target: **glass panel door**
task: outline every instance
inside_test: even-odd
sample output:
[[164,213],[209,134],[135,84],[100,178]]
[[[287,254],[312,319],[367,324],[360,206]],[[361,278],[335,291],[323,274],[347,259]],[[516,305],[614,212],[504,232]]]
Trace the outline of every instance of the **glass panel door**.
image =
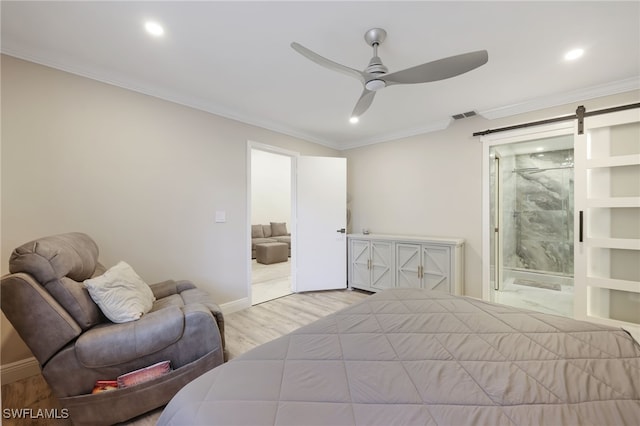
[[573,207],[574,201],[573,178],[573,135],[563,135],[516,141],[489,147],[489,205],[490,267],[491,301],[558,315],[573,316]]

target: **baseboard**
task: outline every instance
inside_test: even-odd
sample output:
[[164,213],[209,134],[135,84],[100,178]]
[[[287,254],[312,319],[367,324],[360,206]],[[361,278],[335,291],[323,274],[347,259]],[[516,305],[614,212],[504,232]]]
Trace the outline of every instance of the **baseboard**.
[[38,362],[34,357],[28,358],[0,366],[0,381],[2,385],[14,382],[25,378],[40,374],[40,368]]
[[222,309],[223,314],[230,314],[234,312],[239,311],[251,307],[251,302],[248,297],[244,298],[225,303],[220,305],[221,311]]

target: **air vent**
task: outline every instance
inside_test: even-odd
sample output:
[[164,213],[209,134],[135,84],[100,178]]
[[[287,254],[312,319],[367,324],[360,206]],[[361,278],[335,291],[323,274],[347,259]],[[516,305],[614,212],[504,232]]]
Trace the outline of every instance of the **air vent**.
[[465,118],[471,117],[476,115],[478,114],[474,111],[470,111],[468,112],[462,113],[453,115],[452,118],[455,120],[459,120]]

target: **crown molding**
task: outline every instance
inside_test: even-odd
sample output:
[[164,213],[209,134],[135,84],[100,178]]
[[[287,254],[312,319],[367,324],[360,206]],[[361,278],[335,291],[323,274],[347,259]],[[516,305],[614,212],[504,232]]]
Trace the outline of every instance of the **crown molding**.
[[426,125],[404,130],[391,132],[379,135],[369,138],[352,140],[348,142],[344,142],[340,144],[340,150],[348,150],[370,145],[372,145],[410,137],[442,130],[447,129],[453,120],[451,117],[445,120],[433,122]]
[[586,88],[553,95],[529,100],[520,103],[486,110],[478,111],[479,114],[490,120],[508,117],[516,115],[586,100],[606,96],[627,92],[635,90],[640,90],[640,76],[627,79],[603,84]]

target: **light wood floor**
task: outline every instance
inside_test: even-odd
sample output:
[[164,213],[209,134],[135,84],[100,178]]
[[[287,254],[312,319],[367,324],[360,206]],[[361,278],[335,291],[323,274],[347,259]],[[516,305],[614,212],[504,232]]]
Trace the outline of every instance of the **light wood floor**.
[[[368,296],[366,292],[343,290],[300,293],[287,296],[257,305],[225,316],[225,333],[227,350],[230,360],[261,344],[272,340],[354,303]],[[2,408],[30,408],[34,410],[43,409],[60,408],[59,404],[41,375],[37,375],[10,384],[2,385]],[[48,420],[44,419],[24,420],[4,419],[0,420],[4,426],[51,425],[59,426],[72,424],[67,420]],[[154,425],[163,410],[159,409],[126,423],[128,425],[141,426]]]

